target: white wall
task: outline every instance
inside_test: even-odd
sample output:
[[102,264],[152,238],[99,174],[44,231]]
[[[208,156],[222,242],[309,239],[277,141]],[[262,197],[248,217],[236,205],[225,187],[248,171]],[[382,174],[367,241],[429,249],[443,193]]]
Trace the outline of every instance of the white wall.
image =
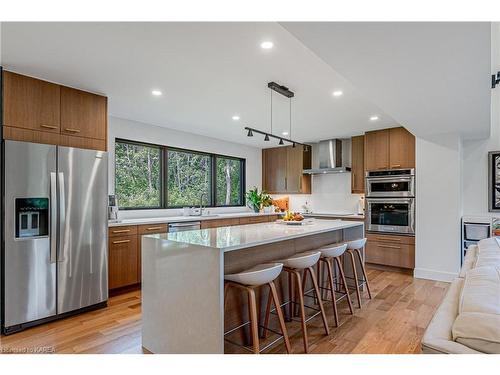
[[[483,216],[499,216],[499,213],[488,213],[488,151],[500,151],[500,87],[491,90],[491,125],[490,136],[488,139],[476,141],[464,141],[463,148],[463,164],[464,170],[463,181],[464,203],[463,207],[464,215]],[[493,23],[491,35],[492,43],[492,73],[500,70],[500,28],[499,23]]]
[[[246,185],[247,189],[256,186],[261,187],[261,150],[256,148],[203,136],[152,125],[113,117],[109,117],[109,124],[108,145],[109,155],[109,191],[112,195],[114,191],[114,159],[115,138],[120,138],[124,139],[183,148],[238,157],[246,159]],[[136,217],[163,216],[178,215],[182,214],[182,210],[174,209],[167,210],[134,210],[120,211],[119,216],[120,219]],[[228,212],[245,210],[245,208],[239,207],[211,209],[210,210],[214,212]]]
[[341,212],[357,213],[359,194],[351,194],[351,173],[339,173],[337,174],[321,174],[312,176],[312,194],[290,194],[290,209],[294,211],[303,211],[302,205],[307,202],[311,210],[318,213],[327,212],[343,213]]
[[416,138],[416,250],[414,277],[445,281],[452,281],[458,273],[460,266],[460,237],[461,233],[460,224],[462,213],[462,149],[460,136],[447,134],[430,139]]

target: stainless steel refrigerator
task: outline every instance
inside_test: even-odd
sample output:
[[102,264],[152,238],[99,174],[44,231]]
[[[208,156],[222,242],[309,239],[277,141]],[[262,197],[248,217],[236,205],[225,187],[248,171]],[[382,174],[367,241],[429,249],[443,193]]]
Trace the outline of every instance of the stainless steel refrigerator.
[[107,152],[15,141],[4,141],[3,182],[4,197],[2,267],[2,330],[6,334],[76,312],[104,306],[108,298],[107,253]]

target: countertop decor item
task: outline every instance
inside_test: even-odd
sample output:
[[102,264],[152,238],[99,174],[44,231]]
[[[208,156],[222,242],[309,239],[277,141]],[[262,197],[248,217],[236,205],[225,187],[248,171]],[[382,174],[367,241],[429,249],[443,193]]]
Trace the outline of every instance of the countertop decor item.
[[253,187],[255,188],[249,190],[246,194],[247,202],[247,206],[252,209],[257,213],[264,207],[272,205],[272,199],[269,194],[264,191],[259,192],[257,187]]

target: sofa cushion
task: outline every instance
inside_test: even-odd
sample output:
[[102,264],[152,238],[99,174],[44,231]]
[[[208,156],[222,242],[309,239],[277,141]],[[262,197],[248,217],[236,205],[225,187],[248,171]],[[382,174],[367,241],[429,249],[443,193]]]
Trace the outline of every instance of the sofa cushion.
[[476,245],[471,245],[467,250],[466,254],[464,258],[463,264],[459,274],[460,279],[461,278],[465,278],[465,276],[466,272],[473,268],[474,268],[477,258],[478,252],[478,246]]
[[480,253],[476,260],[474,267],[500,267],[500,252],[496,253],[486,253],[482,252],[484,253]]
[[497,239],[497,237],[491,237],[479,241],[478,244],[478,249],[479,253],[488,252],[499,253],[500,251],[500,245]]
[[451,284],[442,302],[438,308],[427,328],[422,339],[422,348],[423,352],[428,354],[433,353],[477,353],[479,352],[452,340],[452,326],[458,314],[458,309],[459,301],[464,279],[456,278]]
[[467,272],[464,281],[458,308],[458,315],[452,327],[452,334],[453,340],[475,350],[486,353],[500,353],[500,267],[477,267]]

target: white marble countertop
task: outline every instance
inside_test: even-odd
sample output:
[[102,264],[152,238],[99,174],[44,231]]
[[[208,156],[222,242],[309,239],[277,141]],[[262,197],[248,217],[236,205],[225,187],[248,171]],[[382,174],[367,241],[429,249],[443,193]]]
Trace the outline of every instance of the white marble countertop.
[[163,223],[180,222],[200,221],[209,220],[236,218],[244,217],[261,216],[277,215],[279,213],[265,213],[243,212],[239,212],[235,213],[226,213],[216,214],[204,216],[169,216],[157,217],[143,218],[125,219],[117,221],[108,221],[108,227],[112,227],[130,225],[153,224]]
[[306,219],[303,225],[288,225],[277,222],[232,226],[171,233],[154,234],[143,236],[163,240],[167,240],[187,244],[209,247],[220,250],[224,252],[242,249],[317,234],[363,225],[363,221],[324,220]]

